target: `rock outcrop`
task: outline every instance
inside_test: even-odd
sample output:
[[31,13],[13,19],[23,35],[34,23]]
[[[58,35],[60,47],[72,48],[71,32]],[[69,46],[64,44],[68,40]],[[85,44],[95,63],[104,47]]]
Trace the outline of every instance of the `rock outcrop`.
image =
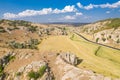
[[10,60],[14,59],[15,57],[15,53],[11,52],[8,52],[8,53],[4,55],[4,56],[0,58],[0,80],[4,80],[4,79],[6,75],[4,71],[5,66],[10,62]]
[[66,62],[73,65],[77,65],[78,61],[78,57],[77,59],[76,55],[69,53],[62,53],[64,54],[60,54],[60,57]]
[[12,74],[9,74],[6,79],[7,80],[11,80],[9,79],[16,80],[52,80],[53,79],[53,75],[51,71],[50,71],[48,66],[46,62],[42,61],[33,61],[33,62],[27,65],[23,66],[20,68],[19,68],[17,72],[12,72]]
[[[71,63],[70,59],[71,59],[71,56],[73,60],[74,58],[76,61],[76,58],[72,57],[73,55],[74,54],[67,53],[65,54],[63,54],[57,57],[55,62],[57,69],[58,67],[59,73],[58,71],[59,78],[58,76],[56,80],[114,80],[110,77],[106,77],[100,74],[94,73],[93,71],[84,69],[78,68],[70,64],[68,64],[69,61]],[[69,60],[67,63],[65,60],[63,59]],[[66,57],[65,55],[70,56],[70,57]],[[120,80],[120,79],[113,79],[116,80]],[[64,57],[64,59],[62,58]]]

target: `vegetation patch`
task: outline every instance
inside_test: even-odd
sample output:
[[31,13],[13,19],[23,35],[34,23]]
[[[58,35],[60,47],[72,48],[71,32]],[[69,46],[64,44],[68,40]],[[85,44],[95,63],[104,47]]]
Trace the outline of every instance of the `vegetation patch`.
[[100,50],[101,46],[99,46],[95,52],[94,54],[97,56],[98,51]]
[[0,33],[2,33],[6,32],[3,27],[0,27]]
[[41,66],[39,70],[37,72],[31,71],[28,73],[28,76],[31,80],[33,77],[34,80],[38,80],[37,79],[42,77],[44,74],[47,67],[48,66]]
[[111,23],[110,23],[106,25],[110,28],[118,29],[116,28],[120,27],[120,18],[114,18],[116,19],[111,19]]
[[13,56],[9,54],[8,55],[3,57],[4,58],[0,60],[1,61],[0,66],[0,77],[6,76],[5,75],[4,69],[7,64],[12,60],[15,59],[15,56]]
[[39,43],[40,45],[40,41],[37,39],[30,39],[28,42],[20,43],[13,41],[10,42],[9,45],[11,48],[22,49],[38,49],[37,46]]
[[97,43],[99,40],[99,38],[97,38],[96,41]]

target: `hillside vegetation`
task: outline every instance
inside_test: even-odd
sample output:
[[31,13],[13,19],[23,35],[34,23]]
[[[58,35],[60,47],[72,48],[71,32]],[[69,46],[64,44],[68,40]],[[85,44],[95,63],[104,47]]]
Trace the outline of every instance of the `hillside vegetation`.
[[82,33],[86,34],[92,37],[91,40],[96,42],[104,44],[118,48],[120,48],[120,18],[115,18],[111,19],[108,19],[100,21],[98,21],[94,23],[90,24],[80,27],[79,28],[79,32]]
[[[120,79],[120,50],[118,50],[110,48],[97,44],[87,41],[82,37],[77,34],[80,28],[70,27],[68,25],[48,24],[37,24],[25,21],[15,20],[17,21],[5,20],[1,20],[0,23],[0,76],[0,80],[32,80],[30,79],[37,80],[65,80],[69,78],[73,80],[106,80],[106,77],[108,80],[112,80]],[[94,37],[96,34],[97,41],[99,43],[102,39],[104,43],[105,42],[109,39],[115,39],[115,41],[120,38],[119,33],[119,28],[115,28],[117,29],[112,29],[103,33],[102,31],[100,34],[101,38],[97,36],[96,32],[95,34],[94,32]],[[81,30],[86,29],[85,31],[89,30],[87,32],[82,32],[89,34],[89,32],[89,31],[93,31],[101,28],[105,26],[103,26],[111,22],[109,21],[100,21],[100,22],[93,24],[85,25],[85,26],[81,28]],[[11,56],[6,58],[6,55],[11,55]]]
[[118,29],[116,28],[120,27],[120,18],[112,18],[110,19],[102,20],[95,22],[97,23],[98,22],[102,22],[109,21],[111,22],[106,24],[106,28],[104,29],[112,29],[110,28]]

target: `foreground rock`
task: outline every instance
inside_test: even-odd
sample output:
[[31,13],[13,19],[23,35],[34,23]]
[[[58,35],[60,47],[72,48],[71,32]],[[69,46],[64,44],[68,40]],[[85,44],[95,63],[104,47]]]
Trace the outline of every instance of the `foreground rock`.
[[[81,68],[76,67],[76,65],[80,63],[81,60],[77,58],[78,57],[74,54],[70,53],[62,53],[56,54],[56,53],[54,54],[50,53],[48,54],[43,54],[43,60],[41,57],[41,60],[33,60],[32,62],[25,65],[22,65],[24,66],[18,68],[17,71],[10,70],[6,73],[5,74],[4,79],[0,79],[1,80],[120,80],[120,79],[113,79],[110,77],[106,77],[100,74],[94,73],[93,71],[89,70],[88,70]],[[20,59],[22,59],[21,57]]]
[[50,71],[48,66],[46,62],[42,61],[33,61],[33,62],[20,68],[19,68],[17,72],[13,72],[6,77],[6,80],[12,80],[10,79],[15,80],[52,80],[53,78],[52,72]]
[[76,55],[69,53],[64,53],[66,54],[62,53],[64,54],[60,54],[60,57],[66,62],[73,65],[77,65],[78,61],[78,57],[77,59]]
[[[110,77],[106,77],[100,74],[97,74],[90,70],[82,69],[76,67],[72,65],[67,63],[67,62],[66,63],[62,57],[61,59],[61,55],[63,57],[63,56],[66,58],[66,60],[70,60],[73,59],[73,61],[72,62],[77,61],[77,59],[74,54],[74,58],[73,56],[72,58],[73,54],[69,54],[69,57],[70,58],[66,57],[63,55],[67,55],[68,57],[68,53],[65,53],[67,54],[60,55],[57,57],[55,63],[59,71],[58,73],[59,77],[55,80],[114,80]],[[113,79],[116,80],[120,80],[120,79]],[[70,61],[68,61],[68,62],[72,63]]]

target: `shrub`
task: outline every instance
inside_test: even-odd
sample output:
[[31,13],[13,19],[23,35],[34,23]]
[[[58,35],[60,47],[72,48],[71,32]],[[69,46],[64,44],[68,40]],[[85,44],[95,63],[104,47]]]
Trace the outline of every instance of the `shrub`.
[[99,40],[99,38],[97,38],[96,41],[97,43]]
[[32,78],[36,80],[40,77],[41,78],[44,74],[47,67],[45,66],[43,66],[39,68],[39,71],[35,72],[34,71],[30,71],[28,74],[29,78],[32,79]]
[[17,71],[16,76],[21,76],[22,74],[22,72],[18,72]]
[[30,42],[32,44],[37,45],[41,42],[39,42],[38,39],[31,39]]
[[34,32],[37,31],[37,26],[29,26],[28,29],[28,31]]
[[44,66],[40,67],[38,72],[40,76],[41,78],[45,72],[45,71],[47,67],[48,66]]
[[32,79],[32,78],[36,80],[39,78],[39,73],[32,71],[28,73],[29,78]]
[[0,32],[2,33],[6,32],[3,27],[0,27]]
[[118,38],[117,43],[120,43],[120,40]]
[[106,38],[102,38],[102,39],[105,43],[106,39]]
[[3,67],[4,66],[0,65],[0,73],[3,72]]
[[9,45],[11,48],[22,49],[38,49],[37,45],[41,43],[40,42],[38,39],[32,39],[27,42],[21,43],[20,43],[13,41],[10,42]]
[[114,18],[116,19],[112,19],[110,24],[107,25],[111,27],[110,28],[118,29],[116,28],[120,27],[120,18]]
[[111,35],[109,35],[109,39],[111,39]]

